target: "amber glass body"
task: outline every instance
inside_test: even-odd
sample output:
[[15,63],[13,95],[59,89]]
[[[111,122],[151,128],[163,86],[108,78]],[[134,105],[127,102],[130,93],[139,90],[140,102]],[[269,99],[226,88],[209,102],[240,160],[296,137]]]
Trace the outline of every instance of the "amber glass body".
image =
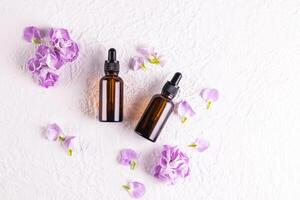
[[114,72],[106,72],[104,77],[101,78],[100,83],[99,105],[99,121],[104,122],[119,122],[123,121],[123,91],[124,85],[123,81],[118,75],[118,73]]
[[153,96],[151,100],[138,123],[136,127],[135,132],[145,138],[153,142],[155,142],[160,134],[163,128],[174,108],[174,104],[172,101],[171,97],[168,96],[163,94],[158,94]]

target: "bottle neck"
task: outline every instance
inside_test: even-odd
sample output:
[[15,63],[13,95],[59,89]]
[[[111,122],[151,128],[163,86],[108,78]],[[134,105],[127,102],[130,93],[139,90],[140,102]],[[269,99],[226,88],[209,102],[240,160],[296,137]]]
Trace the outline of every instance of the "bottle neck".
[[163,91],[161,93],[162,96],[170,100],[171,100],[175,97],[173,95],[167,92]]
[[105,71],[105,75],[108,76],[118,76],[118,73],[120,72],[112,71]]

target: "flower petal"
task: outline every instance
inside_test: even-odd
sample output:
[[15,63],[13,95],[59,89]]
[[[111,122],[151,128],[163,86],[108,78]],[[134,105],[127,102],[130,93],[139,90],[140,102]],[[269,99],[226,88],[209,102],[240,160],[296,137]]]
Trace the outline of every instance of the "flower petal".
[[191,106],[188,102],[184,100],[184,101],[179,102],[176,107],[176,113],[181,117],[191,117],[195,115],[196,114],[192,107]]
[[73,152],[76,147],[76,137],[74,136],[69,136],[65,137],[65,138],[63,142],[63,145],[68,152],[69,156],[73,156],[72,155]]
[[128,186],[128,189],[127,190],[131,196],[131,197],[136,198],[141,198],[145,193],[145,188],[144,184],[141,183],[136,181],[131,181],[133,182],[129,182],[127,186]]
[[199,152],[202,152],[206,150],[209,146],[209,142],[206,140],[202,138],[197,138],[195,142],[195,144],[198,146],[196,147]]
[[57,28],[52,28],[49,30],[49,34],[50,40],[51,42],[55,42],[58,39],[62,39],[69,40],[70,38],[70,37],[69,33],[67,29]]
[[137,70],[141,68],[145,67],[145,62],[143,57],[137,56],[135,56],[131,58],[129,64],[130,68],[134,70]]
[[142,55],[148,59],[151,57],[149,56],[154,56],[155,52],[154,47],[140,47],[136,49],[138,50],[137,51],[142,54]]
[[57,140],[59,136],[63,134],[63,133],[60,127],[55,123],[51,123],[53,124],[49,124],[46,130],[46,134],[45,134],[47,139],[51,141],[53,141]]
[[138,157],[138,155],[134,150],[130,149],[124,149],[122,150],[121,150],[117,159],[120,164],[123,165],[127,166],[133,164],[130,162],[134,161],[136,162],[136,161]]
[[59,76],[53,72],[54,71],[47,67],[43,67],[40,71],[40,73],[34,74],[34,78],[39,82],[40,86],[44,87],[45,88],[53,87],[58,80]]
[[58,54],[57,55],[53,49],[46,45],[43,44],[38,47],[38,48],[35,55],[37,60],[41,63],[47,66],[52,69],[59,69],[64,63],[60,60],[60,56]]
[[201,97],[206,101],[210,101],[214,102],[218,100],[219,96],[219,93],[217,89],[213,88],[206,88],[202,90],[201,93]]
[[41,40],[42,38],[40,30],[37,27],[31,26],[24,28],[23,36],[26,41],[37,44],[41,43]]

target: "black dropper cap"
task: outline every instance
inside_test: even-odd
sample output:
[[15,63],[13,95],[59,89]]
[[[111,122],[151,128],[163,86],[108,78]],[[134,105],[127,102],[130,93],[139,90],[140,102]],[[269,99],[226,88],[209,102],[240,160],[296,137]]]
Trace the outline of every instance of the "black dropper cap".
[[119,62],[120,61],[116,60],[116,50],[114,48],[110,48],[108,52],[108,60],[105,61],[104,70],[106,72],[119,72]]
[[172,81],[167,81],[167,82],[164,86],[162,90],[162,93],[165,94],[171,98],[171,99],[175,97],[179,89],[179,86],[178,85],[182,77],[182,74],[180,72],[176,72],[171,80]]

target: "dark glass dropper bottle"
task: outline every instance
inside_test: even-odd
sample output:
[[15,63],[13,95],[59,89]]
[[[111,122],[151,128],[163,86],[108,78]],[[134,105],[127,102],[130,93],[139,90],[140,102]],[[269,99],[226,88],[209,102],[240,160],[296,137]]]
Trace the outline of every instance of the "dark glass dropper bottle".
[[122,122],[123,118],[123,81],[118,75],[119,71],[119,61],[116,60],[116,50],[112,48],[108,50],[108,60],[106,60],[104,66],[105,76],[101,78],[100,82],[99,107],[99,121],[104,122]]
[[172,101],[179,89],[178,84],[182,77],[181,73],[177,72],[170,81],[165,84],[162,90],[161,94],[157,94],[153,96],[148,105],[137,125],[135,129],[135,132],[145,138],[153,142],[155,142],[160,134],[163,128],[174,108],[174,104]]

